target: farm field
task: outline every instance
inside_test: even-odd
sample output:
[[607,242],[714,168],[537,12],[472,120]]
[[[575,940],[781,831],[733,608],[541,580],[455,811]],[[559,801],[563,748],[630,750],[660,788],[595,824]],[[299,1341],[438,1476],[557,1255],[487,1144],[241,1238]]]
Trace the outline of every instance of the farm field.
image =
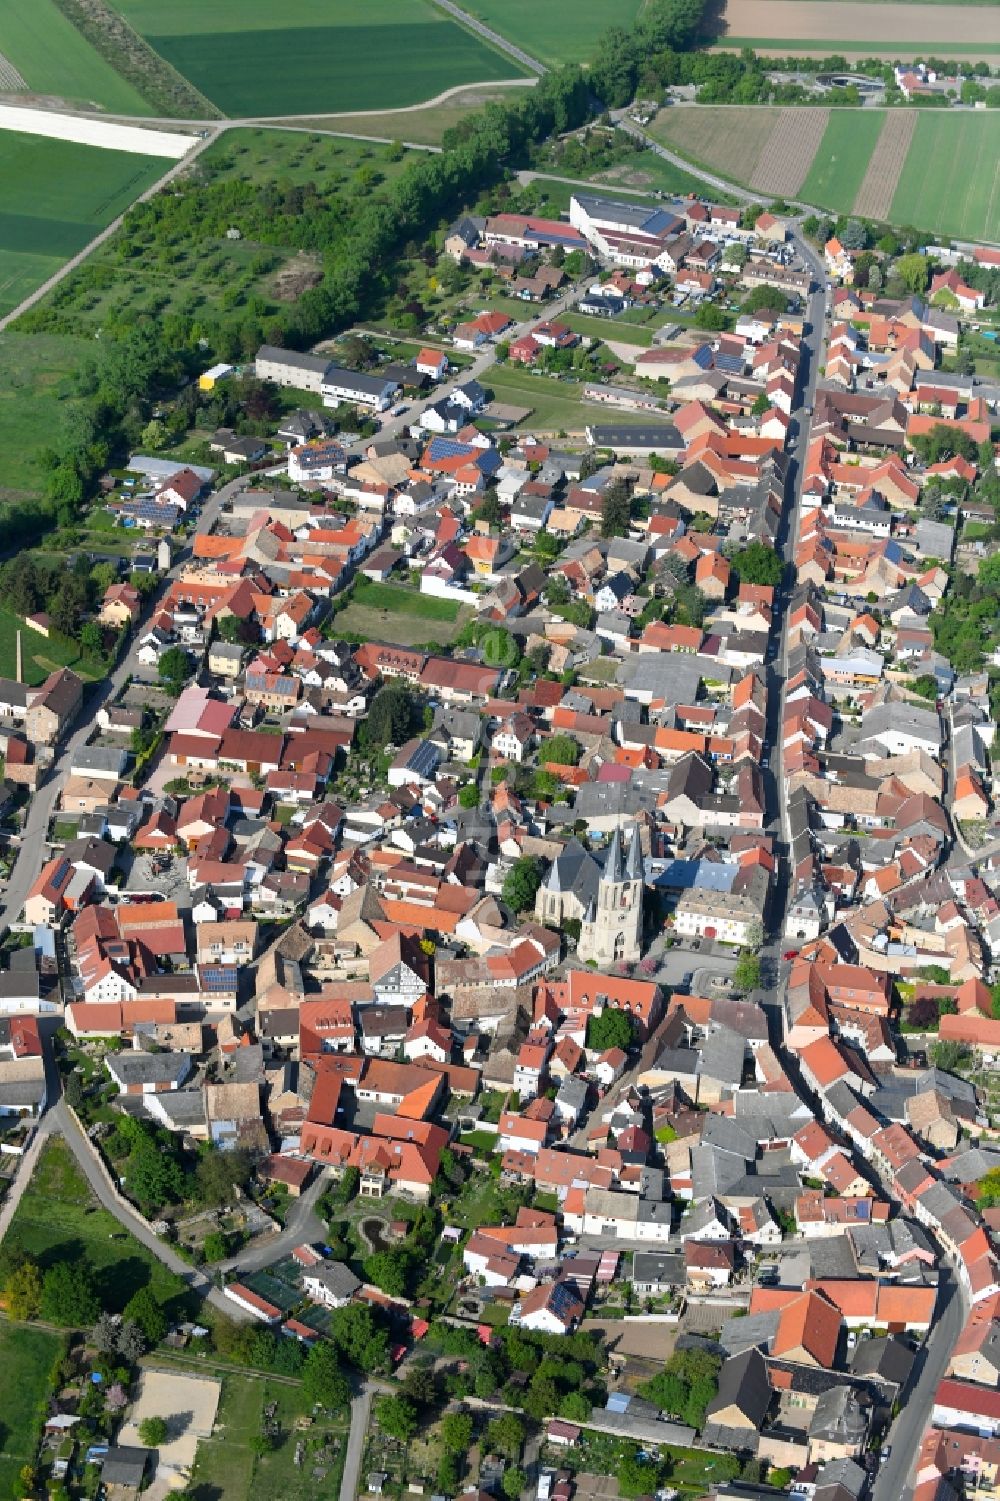
[[45,1144],[32,1178],[14,1214],[6,1240],[37,1260],[43,1271],[59,1260],[81,1260],[91,1268],[100,1304],[109,1311],[119,1313],[135,1292],[147,1285],[173,1318],[190,1308],[191,1298],[186,1286],[124,1230],[115,1216],[98,1205],[66,1142],[56,1135]]
[[27,90],[77,103],[87,103],[111,112],[141,115],[150,113],[150,106],[140,93],[108,63],[61,12],[53,0],[7,0],[0,8],[0,53],[21,76]]
[[[943,234],[972,239],[1000,240],[1000,116],[988,111],[832,110],[726,106],[707,108],[671,108],[659,113],[650,134],[705,166],[769,194],[783,194],[834,212],[853,212]],[[790,134],[797,121],[797,140]]]
[[782,110],[773,106],[747,108],[736,106],[717,105],[710,108],[688,107],[673,107],[661,111],[649,128],[649,134],[657,141],[680,152],[698,164],[723,174],[738,183],[748,183],[757,169]]
[[891,218],[897,223],[914,223],[960,237],[1000,239],[1000,119],[993,112],[920,115],[901,179],[892,200]]
[[757,45],[774,48],[817,44],[815,51],[862,49],[892,57],[900,56],[901,45],[911,57],[927,50],[949,50],[987,56],[1000,50],[1000,24],[978,5],[953,3],[900,3],[896,0],[841,0],[835,5],[826,0],[727,0],[724,16],[726,30],[719,40],[728,46]]
[[859,111],[832,111],[818,149],[800,190],[805,201],[818,203],[840,212],[851,212],[884,125],[885,112],[866,109]]
[[526,82],[515,86],[483,85],[458,90],[439,104],[413,108],[360,114],[350,113],[318,117],[314,122],[317,128],[326,131],[341,132],[348,136],[371,136],[389,141],[400,139],[420,145],[440,145],[446,131],[456,125],[470,113],[495,100],[512,101],[532,85]]
[[171,165],[167,161],[19,133],[0,131],[0,316],[10,312],[23,298],[91,240],[98,231],[121,212]]
[[453,86],[519,76],[522,71],[514,61],[447,17],[427,0],[335,0],[287,0],[277,13],[270,0],[180,0],[166,8],[157,0],[115,0],[116,7],[147,42],[222,111],[232,116],[306,115],[408,105],[427,101]]
[[540,60],[549,63],[589,61],[602,34],[611,26],[630,27],[641,8],[641,0],[544,0],[473,0],[466,9],[501,35]]
[[0,1327],[0,1409],[3,1413],[3,1451],[0,1457],[0,1495],[14,1495],[21,1468],[32,1460],[46,1410],[50,1376],[63,1344],[59,1336],[36,1329],[3,1323]]

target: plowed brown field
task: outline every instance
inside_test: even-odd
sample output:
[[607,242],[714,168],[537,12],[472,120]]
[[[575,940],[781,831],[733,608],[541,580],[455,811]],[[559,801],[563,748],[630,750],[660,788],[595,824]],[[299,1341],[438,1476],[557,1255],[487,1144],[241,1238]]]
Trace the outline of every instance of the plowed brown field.
[[765,147],[759,165],[750,179],[750,185],[755,191],[778,196],[794,196],[799,192],[811,166],[826,129],[829,117],[829,110],[788,108],[782,111]]
[[854,212],[863,217],[882,219],[886,217],[909,151],[917,121],[917,112],[913,110],[889,110],[853,205]]

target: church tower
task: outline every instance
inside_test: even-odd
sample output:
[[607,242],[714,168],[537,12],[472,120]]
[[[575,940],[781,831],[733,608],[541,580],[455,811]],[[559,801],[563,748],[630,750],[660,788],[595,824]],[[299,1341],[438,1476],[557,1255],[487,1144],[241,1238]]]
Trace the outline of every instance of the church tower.
[[626,854],[620,830],[615,830],[599,880],[596,899],[591,902],[582,921],[577,953],[583,963],[593,959],[599,967],[607,967],[620,962],[635,962],[640,958],[643,925],[644,867],[639,830],[634,831]]

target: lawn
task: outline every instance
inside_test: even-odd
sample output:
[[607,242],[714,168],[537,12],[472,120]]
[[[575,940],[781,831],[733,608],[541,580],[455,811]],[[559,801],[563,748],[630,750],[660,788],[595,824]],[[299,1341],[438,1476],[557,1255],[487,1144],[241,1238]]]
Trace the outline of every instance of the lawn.
[[98,1205],[66,1142],[56,1135],[45,1145],[31,1181],[14,1215],[7,1238],[37,1260],[43,1271],[58,1261],[85,1262],[94,1274],[96,1289],[103,1308],[119,1313],[135,1292],[147,1285],[173,1318],[191,1306],[191,1296],[173,1273],[141,1246],[111,1213]]
[[[576,332],[606,341],[650,347],[653,341],[653,333],[651,329],[620,318],[602,318],[572,311],[560,316],[560,320]],[[660,321],[670,321],[670,309],[662,311]]]
[[400,605],[397,595],[403,594],[402,590],[389,585],[372,585],[368,588],[392,591],[389,604],[369,603],[369,592],[356,594],[349,605],[335,615],[337,635],[346,634],[350,639],[375,640],[401,646],[416,647],[432,643],[443,648],[449,644],[472,613],[471,607],[462,607],[456,602],[415,595],[423,604],[448,606],[456,611],[455,617],[430,616]]
[[1000,116],[995,112],[947,112],[921,113],[906,162],[892,202],[891,217],[895,223],[910,223],[958,237],[1000,239]]
[[424,620],[452,623],[456,621],[462,608],[459,602],[420,593],[417,589],[399,584],[372,582],[359,577],[354,588],[354,598],[358,603],[394,614],[410,615]]
[[157,52],[223,111],[233,116],[279,116],[405,106],[425,101],[454,86],[518,76],[524,72],[514,61],[453,21],[427,0],[336,0],[288,0],[277,12],[270,0],[180,0],[167,8],[158,0],[116,0],[116,6]]
[[[249,1376],[224,1375],[214,1436],[199,1443],[192,1474],[193,1488],[198,1495],[212,1496],[213,1501],[248,1501],[251,1495],[271,1495],[286,1501],[333,1501],[338,1496],[343,1462],[344,1425],[305,1418],[301,1389]],[[276,1402],[280,1436],[275,1451],[256,1459],[250,1444],[261,1431],[264,1407]],[[300,1441],[305,1446],[304,1464],[295,1465],[295,1450]]]
[[884,123],[884,112],[876,110],[833,110],[820,145],[800,192],[801,199],[841,212],[850,213]]
[[4,131],[0,135],[0,314],[9,313],[18,302],[89,241],[164,172],[169,163],[161,159],[85,146],[75,143]]
[[21,75],[32,92],[60,97],[70,101],[95,105],[110,112],[141,115],[151,113],[149,104],[95,49],[60,11],[53,0],[9,0],[0,7],[0,52]]
[[589,421],[608,421],[607,407],[585,403],[582,398],[583,384],[573,381],[562,381],[509,367],[495,367],[489,374],[488,383],[496,400],[502,403],[531,408],[531,414],[521,426],[532,431],[568,431],[581,432]]
[[33,1459],[42,1424],[46,1415],[50,1377],[63,1345],[60,1337],[41,1330],[0,1323],[0,1436],[2,1440],[0,1459],[0,1495],[7,1497],[15,1494],[20,1470]]
[[16,636],[19,628],[22,635],[23,681],[32,686],[41,684],[52,671],[61,666],[72,666],[82,677],[94,679],[105,671],[103,667],[92,665],[82,658],[77,644],[55,634],[47,638],[25,626],[16,616],[0,608],[0,676],[14,679],[16,671]]
[[598,40],[612,26],[628,28],[632,24],[641,8],[640,0],[545,0],[472,0],[465,8],[500,34],[545,63],[588,62],[594,54]]
[[70,393],[69,376],[84,355],[95,350],[93,340],[40,334],[29,336],[7,332],[0,335],[0,500],[20,500],[40,493],[45,474],[39,459],[40,450],[57,439],[77,406]]

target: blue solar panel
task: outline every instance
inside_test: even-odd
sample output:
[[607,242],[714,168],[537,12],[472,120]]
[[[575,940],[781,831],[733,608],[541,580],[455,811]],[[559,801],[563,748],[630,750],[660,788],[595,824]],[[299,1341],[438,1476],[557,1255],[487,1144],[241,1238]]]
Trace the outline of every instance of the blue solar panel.
[[472,445],[441,436],[434,436],[429,446],[430,457],[435,460],[444,458],[474,456],[477,451]]

